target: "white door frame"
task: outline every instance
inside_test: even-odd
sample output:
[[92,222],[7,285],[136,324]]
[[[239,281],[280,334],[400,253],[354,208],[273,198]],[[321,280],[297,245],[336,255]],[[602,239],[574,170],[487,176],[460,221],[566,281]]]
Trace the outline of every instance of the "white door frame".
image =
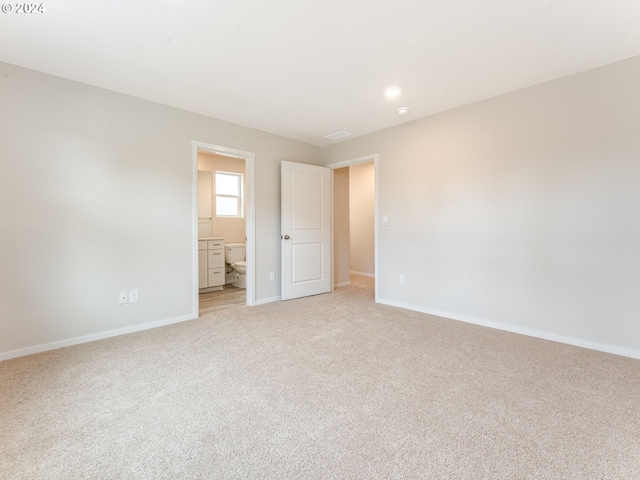
[[[375,302],[379,304],[379,285],[378,250],[378,166],[379,154],[375,153],[343,161],[324,165],[332,170],[336,169],[364,163],[373,162],[374,166],[374,268]],[[332,240],[333,238],[333,210],[333,193],[332,196]],[[333,246],[332,248],[332,266],[333,264]],[[332,291],[333,289],[333,277],[332,279]]]
[[218,145],[201,142],[193,140],[192,145],[192,171],[193,175],[192,192],[192,238],[193,286],[193,306],[195,315],[199,316],[198,254],[198,223],[197,172],[198,168],[197,157],[199,151],[236,157],[245,161],[246,188],[245,197],[246,247],[247,275],[246,304],[250,306],[256,305],[256,285],[255,278],[256,265],[255,254],[256,250],[255,239],[255,153]]

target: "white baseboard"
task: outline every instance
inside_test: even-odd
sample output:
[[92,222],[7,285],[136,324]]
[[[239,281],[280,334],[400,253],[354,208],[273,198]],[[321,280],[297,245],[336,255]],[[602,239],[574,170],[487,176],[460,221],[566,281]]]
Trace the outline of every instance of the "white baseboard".
[[351,271],[350,272],[351,275],[367,277],[372,278],[376,277],[375,276],[375,274],[361,272]]
[[264,299],[256,300],[256,303],[255,301],[254,306],[256,306],[274,302],[281,301],[281,296],[276,296],[278,297],[272,297]]
[[560,335],[538,330],[525,328],[482,319],[435,310],[385,299],[377,299],[378,303],[428,314],[444,318],[492,328],[509,332],[561,343],[617,355],[638,359],[640,359],[640,350],[625,348],[577,338]]
[[0,361],[11,359],[52,350],[99,340],[150,329],[187,321],[197,319],[199,315],[189,314],[183,316],[140,324],[132,326],[64,340],[4,352],[0,352]]
[[338,284],[334,284],[334,288],[344,287],[345,286],[351,285],[351,282],[349,281],[345,282],[339,283]]

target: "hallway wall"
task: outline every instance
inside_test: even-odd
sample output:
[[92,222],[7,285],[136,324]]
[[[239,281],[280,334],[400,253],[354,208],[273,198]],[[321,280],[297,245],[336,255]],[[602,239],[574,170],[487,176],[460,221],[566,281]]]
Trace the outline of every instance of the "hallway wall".
[[374,199],[375,195],[374,188],[374,166],[373,162],[353,165],[349,167],[349,208],[350,230],[350,273],[368,276],[373,276],[375,272],[374,245]]
[[350,171],[349,166],[333,170],[334,194],[334,242],[333,246],[334,252],[334,286],[338,286],[345,285],[350,283],[350,232],[349,185]]

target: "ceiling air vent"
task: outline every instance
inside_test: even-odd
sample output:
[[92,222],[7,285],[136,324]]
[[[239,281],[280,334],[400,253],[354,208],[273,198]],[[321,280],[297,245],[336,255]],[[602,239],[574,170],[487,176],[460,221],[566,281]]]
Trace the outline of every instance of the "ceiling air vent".
[[340,131],[326,136],[326,138],[328,138],[332,140],[338,140],[347,137],[351,135],[351,133],[344,131]]

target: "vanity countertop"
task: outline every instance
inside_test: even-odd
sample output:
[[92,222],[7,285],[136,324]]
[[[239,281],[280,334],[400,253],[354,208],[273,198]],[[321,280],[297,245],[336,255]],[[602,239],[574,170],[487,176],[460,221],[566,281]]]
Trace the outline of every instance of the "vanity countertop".
[[224,240],[224,237],[202,237],[197,240],[201,241],[216,240]]

